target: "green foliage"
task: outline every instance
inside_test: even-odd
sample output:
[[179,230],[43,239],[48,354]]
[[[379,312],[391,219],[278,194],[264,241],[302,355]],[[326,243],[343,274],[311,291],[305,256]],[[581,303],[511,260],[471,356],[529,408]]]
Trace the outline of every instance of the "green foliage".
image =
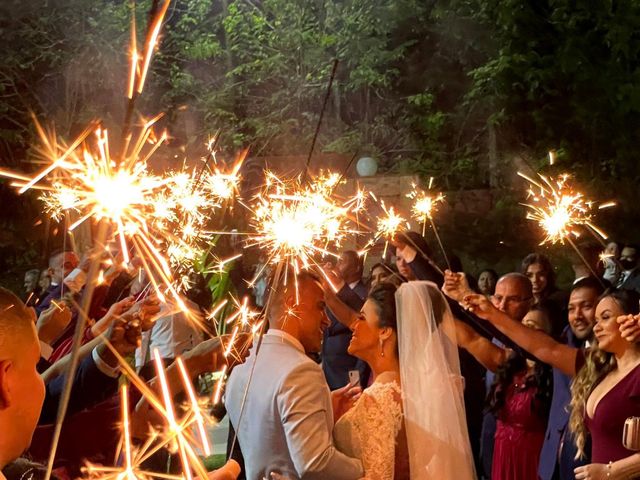
[[[636,233],[618,219],[626,217],[631,225],[640,225],[635,199],[640,170],[636,157],[640,121],[640,2],[633,0],[576,3],[568,0],[467,0],[441,1],[395,0],[339,1],[301,0],[173,0],[139,108],[145,113],[168,112],[165,121],[177,144],[197,148],[209,134],[221,130],[223,151],[249,146],[253,155],[306,154],[315,129],[334,59],[340,62],[318,141],[318,150],[375,155],[384,171],[437,177],[438,187],[449,190],[508,186],[513,157],[542,159],[549,148],[557,149],[561,169],[573,172],[594,197],[621,199],[619,214],[606,226],[625,240]],[[89,118],[102,118],[107,126],[117,125],[123,114],[131,4],[109,0],[7,0],[0,5],[0,29],[6,47],[0,54],[0,158],[12,167],[32,157],[33,132],[30,110],[54,122],[62,137],[73,135]],[[535,236],[522,221],[519,194],[498,199],[489,219],[453,218],[443,235],[471,259],[481,255],[482,245],[521,245],[523,250],[536,247]],[[136,2],[136,16],[140,43],[151,0]],[[210,286],[224,292],[228,279],[221,277]],[[544,162],[530,162],[538,169]]]
[[499,124],[504,143],[527,145],[532,151],[541,153],[551,148],[564,147],[570,162],[584,179],[600,175],[621,179],[631,176],[636,181],[640,176],[635,151],[639,131],[637,126],[640,116],[640,37],[637,33],[640,22],[640,4],[636,1],[577,3],[566,0],[542,1],[469,1],[461,2],[464,11],[487,28],[493,41],[485,46],[486,62],[469,72],[475,84],[468,94],[470,98],[481,99],[499,114],[493,118]]

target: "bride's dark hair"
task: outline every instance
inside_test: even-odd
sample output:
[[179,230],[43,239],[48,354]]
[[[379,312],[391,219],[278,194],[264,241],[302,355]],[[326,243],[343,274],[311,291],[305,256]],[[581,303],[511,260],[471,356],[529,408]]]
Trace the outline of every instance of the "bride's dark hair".
[[[395,295],[397,288],[394,284],[387,282],[383,282],[372,289],[368,294],[368,298],[372,300],[376,306],[379,322],[379,328],[389,327],[397,332],[397,323],[396,302]],[[447,308],[447,304],[443,295],[433,286],[428,285],[428,290],[436,322],[436,326],[440,325]]]
[[383,282],[372,289],[368,295],[368,299],[372,300],[376,307],[376,312],[378,315],[378,327],[383,328],[388,327],[397,332],[397,319],[395,297],[396,288],[393,284]]

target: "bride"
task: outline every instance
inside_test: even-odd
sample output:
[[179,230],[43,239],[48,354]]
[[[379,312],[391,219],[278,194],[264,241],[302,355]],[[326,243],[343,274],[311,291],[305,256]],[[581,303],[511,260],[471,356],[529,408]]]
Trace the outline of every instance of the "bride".
[[474,479],[475,475],[466,424],[463,400],[463,382],[460,373],[453,318],[444,297],[432,282],[408,282],[397,288],[388,284],[377,286],[370,293],[359,315],[351,311],[330,295],[326,298],[329,308],[352,329],[353,335],[348,352],[369,363],[375,376],[375,382],[364,391],[353,407],[337,419],[333,433],[336,447],[346,454],[362,460],[367,480],[389,480]]

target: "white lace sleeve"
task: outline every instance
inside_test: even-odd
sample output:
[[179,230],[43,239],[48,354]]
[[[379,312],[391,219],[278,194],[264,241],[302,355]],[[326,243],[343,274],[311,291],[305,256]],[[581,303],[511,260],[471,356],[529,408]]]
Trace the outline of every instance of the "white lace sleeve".
[[355,423],[356,430],[362,449],[362,460],[366,478],[372,480],[393,480],[395,464],[395,447],[398,434],[401,429],[403,420],[401,393],[396,383],[389,383],[380,385],[370,392],[365,392],[361,398],[363,404],[358,410],[359,419]]

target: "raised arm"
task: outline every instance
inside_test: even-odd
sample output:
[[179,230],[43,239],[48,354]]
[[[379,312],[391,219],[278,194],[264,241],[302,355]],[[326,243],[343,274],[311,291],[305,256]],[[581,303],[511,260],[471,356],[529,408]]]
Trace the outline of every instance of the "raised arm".
[[495,372],[498,368],[507,358],[507,353],[506,349],[501,348],[494,344],[486,338],[477,333],[471,326],[455,318],[456,338],[459,347],[463,348],[473,355],[484,367],[493,372]]
[[464,309],[461,304],[466,296],[476,294],[470,289],[464,273],[458,273],[445,270],[444,283],[442,290],[446,297],[454,317],[471,326],[474,330],[484,332],[486,336],[495,338],[507,348],[512,350],[518,354],[535,361],[539,360],[535,356],[525,350],[512,339],[506,335],[492,324],[487,322],[470,311]]
[[[323,286],[325,294],[325,302],[327,307],[333,314],[340,323],[350,329],[359,316],[359,311],[353,308],[357,305],[362,305],[362,300],[347,286],[343,280],[338,277],[328,264],[322,271]],[[349,306],[347,302],[351,303],[353,307]],[[342,298],[346,298],[344,302]]]
[[500,331],[525,350],[541,361],[548,364],[570,376],[576,376],[576,361],[578,349],[563,344],[556,341],[550,336],[543,332],[529,328],[514,320],[493,306],[486,296],[475,294],[465,296],[464,301],[468,308],[479,317],[489,321]]

